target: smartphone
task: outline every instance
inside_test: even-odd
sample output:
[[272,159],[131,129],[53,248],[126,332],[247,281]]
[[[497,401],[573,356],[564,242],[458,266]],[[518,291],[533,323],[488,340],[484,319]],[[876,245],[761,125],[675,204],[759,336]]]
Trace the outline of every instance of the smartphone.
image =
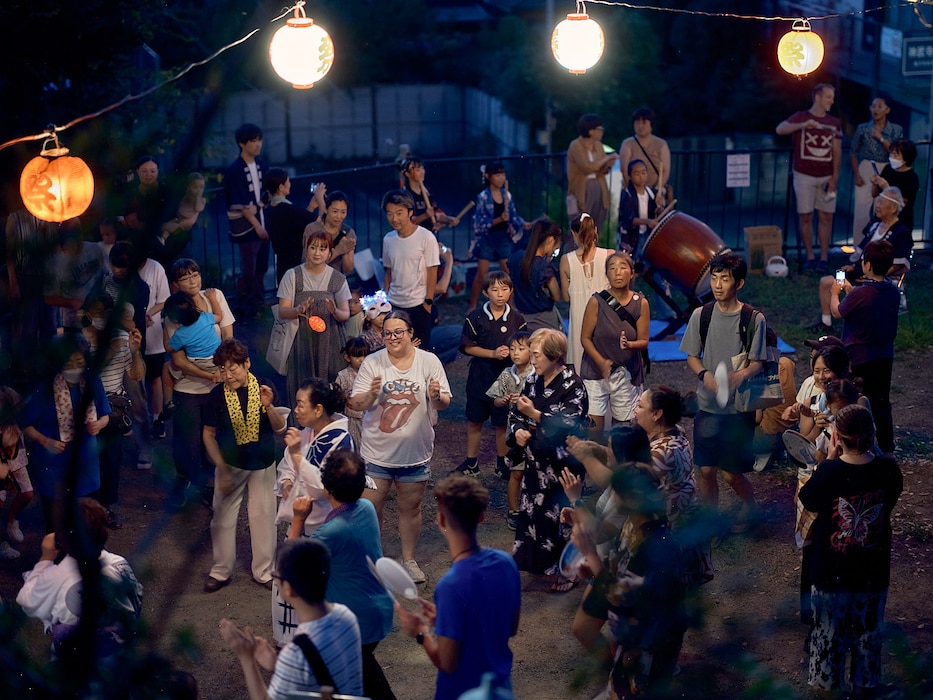
[[835,279],[837,284],[842,285],[846,282],[846,273],[843,269],[838,269],[835,274]]

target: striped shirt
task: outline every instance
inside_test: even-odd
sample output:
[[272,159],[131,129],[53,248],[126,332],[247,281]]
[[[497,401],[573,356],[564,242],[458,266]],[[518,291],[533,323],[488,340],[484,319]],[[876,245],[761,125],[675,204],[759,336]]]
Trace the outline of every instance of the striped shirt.
[[[294,634],[306,634],[317,648],[333,679],[338,692],[342,694],[363,695],[361,638],[356,617],[345,605],[334,602],[332,610],[323,617],[313,621],[301,623]],[[268,697],[272,700],[287,700],[288,694],[298,691],[317,691],[320,685],[300,648],[293,641],[283,649],[277,659],[275,669],[268,688]]]

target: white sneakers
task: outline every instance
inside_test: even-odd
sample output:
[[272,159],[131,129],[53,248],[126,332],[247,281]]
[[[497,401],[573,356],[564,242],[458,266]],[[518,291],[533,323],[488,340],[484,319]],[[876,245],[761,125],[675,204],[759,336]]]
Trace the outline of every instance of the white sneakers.
[[415,560],[407,560],[402,562],[402,564],[414,583],[422,583],[426,582],[426,576]]

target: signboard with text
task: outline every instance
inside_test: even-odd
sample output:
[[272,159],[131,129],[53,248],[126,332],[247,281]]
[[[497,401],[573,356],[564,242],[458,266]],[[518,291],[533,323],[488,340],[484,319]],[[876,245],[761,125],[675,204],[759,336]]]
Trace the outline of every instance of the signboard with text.
[[906,76],[917,75],[933,75],[933,37],[930,38],[904,38],[902,45],[902,75]]

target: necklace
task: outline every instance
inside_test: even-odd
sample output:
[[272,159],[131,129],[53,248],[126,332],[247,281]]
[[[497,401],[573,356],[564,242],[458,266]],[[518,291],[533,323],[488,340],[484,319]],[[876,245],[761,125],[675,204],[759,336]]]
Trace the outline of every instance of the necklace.
[[459,560],[457,559],[464,554],[473,553],[479,550],[478,545],[471,545],[471,546],[463,550],[456,554],[452,558],[452,562],[455,563]]

